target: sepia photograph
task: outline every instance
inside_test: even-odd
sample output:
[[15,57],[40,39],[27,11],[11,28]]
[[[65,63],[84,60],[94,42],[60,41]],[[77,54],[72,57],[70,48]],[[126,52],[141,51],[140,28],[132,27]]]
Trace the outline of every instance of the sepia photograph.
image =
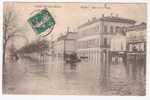
[[14,2],[8,1],[3,3],[3,49],[2,94],[21,95],[80,95],[113,96],[146,96],[146,64],[147,32],[147,3],[123,3],[81,2]]

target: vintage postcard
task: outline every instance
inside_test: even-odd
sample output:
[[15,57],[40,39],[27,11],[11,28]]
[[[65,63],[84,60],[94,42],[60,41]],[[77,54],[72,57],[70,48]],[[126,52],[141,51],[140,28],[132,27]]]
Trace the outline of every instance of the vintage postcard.
[[146,96],[146,61],[147,15],[147,3],[116,3],[84,2],[74,2],[70,3],[66,2],[47,2],[43,3],[23,2],[7,2],[3,2],[3,77],[2,84],[3,94],[26,94],[65,95],[95,95],[104,96],[102,95],[110,96],[114,95],[123,96]]

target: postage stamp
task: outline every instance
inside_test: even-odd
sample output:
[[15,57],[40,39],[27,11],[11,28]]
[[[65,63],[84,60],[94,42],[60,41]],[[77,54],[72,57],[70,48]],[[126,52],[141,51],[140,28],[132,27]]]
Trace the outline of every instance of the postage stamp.
[[32,27],[35,32],[40,35],[43,36],[50,34],[53,29],[54,25],[55,25],[55,21],[51,14],[50,13],[47,9],[42,9],[44,10],[40,10],[33,13],[35,14],[32,13],[32,15],[28,20],[28,21]]

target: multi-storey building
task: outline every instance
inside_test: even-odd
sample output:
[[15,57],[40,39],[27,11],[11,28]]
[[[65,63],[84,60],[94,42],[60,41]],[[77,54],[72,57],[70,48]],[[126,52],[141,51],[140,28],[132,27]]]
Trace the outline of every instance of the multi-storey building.
[[61,36],[56,40],[58,41],[55,41],[53,45],[55,47],[53,47],[55,55],[56,55],[56,57],[62,58],[63,61],[64,57],[64,56],[72,54],[72,53],[76,52],[76,36],[77,36],[76,32],[67,32],[66,35]]
[[126,70],[127,68],[129,77],[133,78],[134,79],[140,78],[141,79],[146,79],[142,77],[144,76],[142,75],[146,75],[146,23],[139,23],[141,24],[136,24],[128,28],[127,33],[127,65]]
[[[88,58],[89,62],[94,63],[99,63],[100,61],[100,55],[102,50],[108,49],[112,51],[119,51],[123,50],[123,52],[126,48],[125,43],[127,43],[123,41],[125,41],[125,37],[127,29],[127,27],[132,26],[135,24],[135,21],[133,20],[122,18],[118,16],[105,16],[103,14],[101,18],[93,18],[92,20],[88,20],[87,22],[83,24],[78,27],[78,36],[77,43],[78,45],[77,52],[81,59],[82,58]],[[117,40],[116,38],[117,35]],[[118,43],[119,41],[119,45]]]
[[146,23],[139,23],[141,24],[134,25],[128,28],[127,37],[127,48],[128,52],[132,53],[132,52],[136,53],[137,52],[141,52],[145,53],[146,49]]

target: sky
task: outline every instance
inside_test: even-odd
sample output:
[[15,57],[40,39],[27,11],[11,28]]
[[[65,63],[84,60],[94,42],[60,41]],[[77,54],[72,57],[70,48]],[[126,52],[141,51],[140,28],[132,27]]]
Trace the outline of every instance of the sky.
[[[17,14],[19,17],[19,21],[18,21],[20,25],[25,25],[26,29],[26,33],[24,33],[30,41],[32,41],[38,38],[37,34],[33,31],[27,20],[32,14],[35,10],[42,9],[46,7],[51,14],[53,16],[56,23],[54,28],[51,34],[44,38],[50,39],[53,38],[54,40],[59,36],[65,33],[65,32],[68,26],[72,30],[76,30],[77,27],[82,24],[86,22],[87,22],[88,19],[92,19],[92,17],[100,18],[103,15],[101,14],[105,14],[105,16],[110,16],[111,12],[114,16],[118,13],[119,17],[127,18],[135,20],[139,22],[146,22],[147,18],[146,4],[124,4],[120,4],[112,3],[114,4],[108,3],[107,6],[111,8],[109,9],[105,9],[103,3],[6,3],[5,6],[8,5],[12,5],[17,13]],[[53,37],[51,36],[52,34],[53,36]]]

